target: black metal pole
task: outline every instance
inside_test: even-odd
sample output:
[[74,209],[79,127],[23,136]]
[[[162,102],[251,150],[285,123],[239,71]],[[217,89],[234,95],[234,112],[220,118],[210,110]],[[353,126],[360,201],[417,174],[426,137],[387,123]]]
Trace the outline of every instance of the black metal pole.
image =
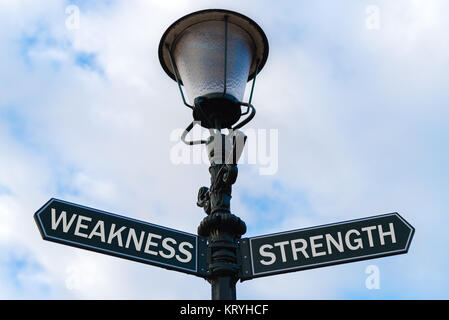
[[232,188],[232,184],[236,181],[237,175],[237,166],[233,164],[212,164],[209,169],[211,176],[211,188],[202,187],[199,192],[197,204],[203,208],[208,216],[203,219],[198,229],[198,234],[202,236],[208,237],[208,271],[210,275],[207,280],[211,283],[211,290],[212,300],[236,300],[236,282],[238,281],[239,265],[237,252],[238,248],[238,240],[246,231],[246,225],[242,220],[230,212],[230,203]]
[[236,282],[231,276],[227,277],[223,276],[224,277],[219,277],[211,280],[211,294],[212,300],[236,300]]

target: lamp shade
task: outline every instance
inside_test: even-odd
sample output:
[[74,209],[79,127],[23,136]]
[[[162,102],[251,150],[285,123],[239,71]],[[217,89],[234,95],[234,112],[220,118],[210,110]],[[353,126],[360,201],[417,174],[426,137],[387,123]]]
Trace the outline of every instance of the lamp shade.
[[[208,21],[196,24],[186,29],[175,44],[173,55],[181,78],[184,84],[186,91],[188,97],[192,100],[197,97],[213,93],[219,93],[224,91],[225,53],[225,26],[223,21]],[[244,92],[249,73],[250,66],[254,55],[254,44],[248,33],[239,27],[233,24],[228,24],[227,50],[226,65],[226,92],[239,100],[243,99]]]
[[[242,102],[247,81],[251,80],[255,75],[257,70],[261,70],[266,61],[268,54],[268,41],[262,29],[253,21],[247,17],[232,11],[217,9],[211,9],[192,13],[180,19],[171,25],[164,34],[159,45],[159,57],[162,67],[171,78],[176,79],[173,68],[176,68],[180,83],[184,85],[187,96],[192,101],[198,97],[212,94],[225,93]],[[174,67],[169,59],[173,59]]]

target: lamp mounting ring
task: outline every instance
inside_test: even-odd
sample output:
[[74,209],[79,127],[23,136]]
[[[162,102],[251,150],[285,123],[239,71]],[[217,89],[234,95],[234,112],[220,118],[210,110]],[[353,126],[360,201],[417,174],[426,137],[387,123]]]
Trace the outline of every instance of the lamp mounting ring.
[[230,128],[241,118],[241,102],[231,95],[221,93],[212,93],[195,98],[193,113],[193,117],[195,121],[200,121],[202,127],[209,129],[213,128],[217,129]]

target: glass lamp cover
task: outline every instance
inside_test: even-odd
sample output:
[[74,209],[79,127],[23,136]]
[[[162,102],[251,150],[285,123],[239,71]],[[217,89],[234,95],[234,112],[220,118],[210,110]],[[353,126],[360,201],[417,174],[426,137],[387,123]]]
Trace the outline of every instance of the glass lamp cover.
[[[182,81],[185,87],[187,96],[193,101],[196,97],[212,93],[222,93],[224,89],[224,69],[225,47],[225,21],[207,21],[192,25],[183,32],[179,37],[174,49],[174,58]],[[226,93],[231,95],[242,102],[254,51],[254,46],[253,41],[247,32],[238,26],[228,22],[227,59],[227,70]]]

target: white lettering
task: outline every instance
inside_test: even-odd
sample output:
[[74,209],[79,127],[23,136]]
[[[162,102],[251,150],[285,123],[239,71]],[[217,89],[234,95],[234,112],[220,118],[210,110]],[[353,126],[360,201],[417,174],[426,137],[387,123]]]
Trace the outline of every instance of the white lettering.
[[374,289],[379,290],[380,288],[380,271],[377,265],[370,265],[366,267],[365,272],[365,273],[370,275],[366,278],[365,285],[368,290],[370,290]]
[[161,235],[156,234],[148,233],[147,240],[144,252],[152,255],[156,255],[157,257],[157,252],[155,251],[149,250],[150,245],[151,246],[153,246],[157,247],[158,245],[159,244],[151,241],[151,240],[153,237],[157,239],[161,239]]
[[344,248],[342,238],[341,232],[338,232],[337,234],[338,238],[338,242],[333,238],[331,234],[325,234],[328,251],[329,254],[332,254],[332,249],[331,244],[340,252],[344,252]]
[[60,222],[62,221],[63,231],[65,233],[67,233],[74,221],[77,215],[75,213],[71,218],[68,224],[67,221],[66,211],[62,211],[57,220],[56,219],[56,210],[53,208],[51,208],[51,220],[52,226],[51,226],[53,230],[56,230]]
[[352,245],[350,240],[350,236],[353,234],[355,234],[358,236],[360,236],[360,232],[354,229],[352,229],[348,231],[345,236],[345,242],[347,247],[351,250],[356,250],[360,248],[363,248],[363,244],[361,239],[359,238],[354,239],[354,242],[357,244],[354,246]]
[[137,251],[140,251],[142,246],[145,233],[145,231],[141,231],[140,237],[138,241],[137,238],[137,236],[135,231],[133,228],[129,228],[129,231],[127,239],[125,246],[125,248],[129,248],[129,246],[132,238],[135,247]]
[[276,256],[274,253],[265,251],[265,249],[273,249],[273,246],[269,244],[264,244],[266,245],[262,245],[259,249],[259,253],[262,257],[266,257],[271,259],[267,261],[263,260],[260,260],[260,264],[261,263],[264,265],[269,265],[273,264],[276,260]]
[[[292,249],[293,259],[296,261],[298,259],[297,254],[297,252],[301,252],[305,258],[309,258],[309,256],[305,250],[307,247],[307,241],[303,239],[296,239],[290,241]],[[297,248],[296,245],[297,243],[301,243],[301,247]]]
[[107,243],[110,244],[114,238],[117,238],[118,245],[121,247],[123,247],[121,232],[122,232],[127,228],[124,226],[119,229],[120,230],[115,231],[116,224],[112,224],[111,227]]
[[183,263],[187,263],[191,261],[192,257],[192,253],[185,249],[183,248],[186,246],[190,248],[191,249],[193,249],[193,245],[191,243],[187,242],[181,242],[179,246],[179,251],[186,256],[185,258],[181,258],[180,255],[176,255],[176,259],[179,261]]
[[389,223],[390,232],[383,232],[382,226],[378,224],[379,234],[381,245],[384,245],[385,243],[384,237],[388,235],[390,235],[392,239],[392,242],[393,244],[397,242],[396,241],[394,229],[393,223]]
[[164,251],[160,250],[159,253],[159,255],[167,259],[170,259],[174,257],[176,252],[174,251],[176,250],[167,243],[170,242],[173,244],[176,244],[176,241],[172,238],[164,238],[162,242],[162,247],[170,252],[167,255]]
[[[101,220],[99,220],[91,232],[88,238],[90,239],[94,236],[99,236],[102,242],[105,242],[105,235],[104,222]],[[97,230],[99,227],[100,231],[98,232]]]
[[270,153],[271,154],[267,155],[267,151],[266,130],[261,128],[258,132],[258,151],[259,161],[262,166],[268,165],[267,167],[263,167],[259,168],[259,173],[262,175],[274,175],[278,170],[278,145],[279,141],[278,134],[278,129],[270,129]]
[[[207,315],[208,319],[209,318],[213,315],[214,309],[216,307],[200,307],[192,306],[189,304],[188,303],[186,307],[181,307],[180,314],[183,315]],[[227,307],[225,304],[225,314],[226,312]]]
[[93,220],[89,217],[87,217],[79,215],[75,229],[74,235],[86,238],[88,237],[88,235],[80,232],[80,229],[86,229],[89,227],[86,225],[82,224],[82,222],[83,220],[91,222],[89,221]]
[[310,237],[311,248],[313,257],[325,255],[326,253],[325,251],[319,252],[316,251],[317,248],[323,247],[323,244],[321,243],[315,243],[315,240],[318,240],[323,238],[323,235],[317,235],[319,236],[314,236]]
[[281,256],[282,262],[286,262],[285,245],[288,245],[289,243],[289,241],[284,241],[280,242],[274,243],[274,246],[280,247]]
[[369,246],[372,247],[374,246],[373,240],[372,233],[371,231],[377,228],[375,227],[377,226],[371,226],[369,227],[365,227],[360,230],[365,231],[366,231],[368,236]]

